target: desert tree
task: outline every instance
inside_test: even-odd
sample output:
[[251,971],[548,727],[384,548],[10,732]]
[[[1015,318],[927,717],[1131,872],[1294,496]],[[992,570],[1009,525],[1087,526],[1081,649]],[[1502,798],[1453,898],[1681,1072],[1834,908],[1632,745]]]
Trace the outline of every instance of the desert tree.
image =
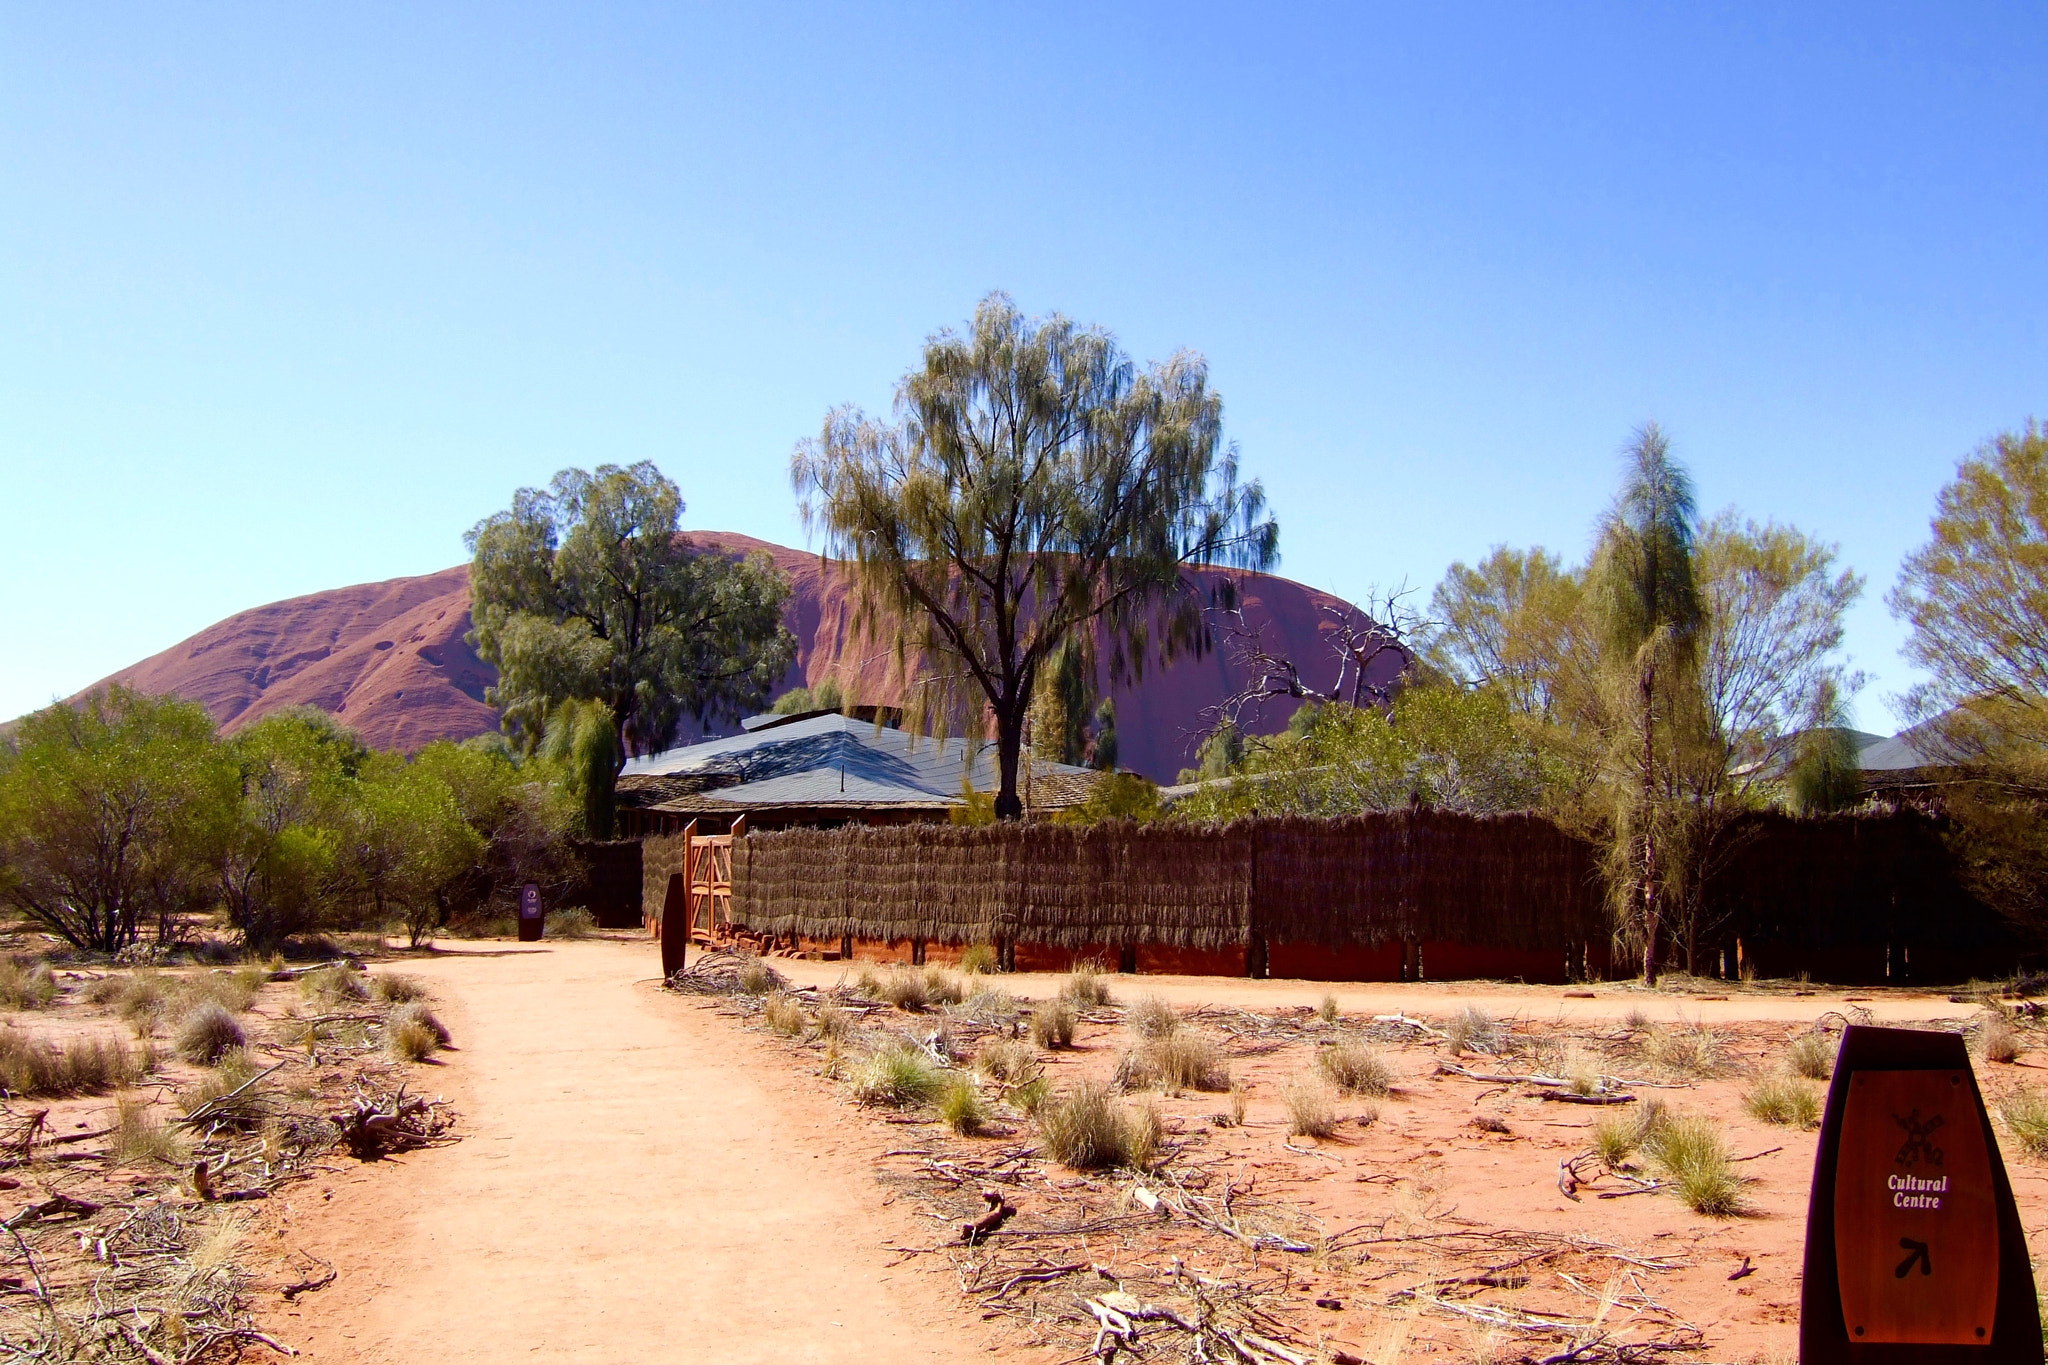
[[315,707],[298,707],[272,713],[232,736],[225,747],[237,767],[240,797],[234,820],[221,841],[216,864],[218,901],[249,948],[271,950],[293,935],[316,928],[348,899],[353,883],[346,860],[352,803],[360,776],[373,755],[352,732]]
[[993,729],[1000,778],[994,809],[1005,820],[1021,815],[1018,773],[1026,719],[1042,671],[1070,641],[1116,682],[1157,658],[1203,643],[1203,603],[1189,568],[1213,563],[1263,570],[1277,561],[1277,531],[1257,483],[1239,483],[1236,451],[1222,439],[1222,405],[1201,358],[1188,352],[1140,370],[1107,332],[1059,317],[1026,318],[1004,294],[983,299],[964,335],[944,330],[927,341],[921,366],[905,375],[897,387],[895,420],[884,422],[848,406],[829,413],[819,436],[798,446],[790,467],[806,526],[822,535],[824,551],[849,562],[856,582],[857,625],[890,643],[899,675],[911,685],[911,717],[924,728]]
[[[677,532],[683,505],[677,487],[649,462],[563,471],[545,489],[520,489],[510,509],[492,515],[469,531],[475,648],[501,672],[490,699],[503,712],[506,728],[531,747],[543,739],[549,719],[565,701],[602,701],[612,720],[616,772],[629,754],[655,752],[670,745],[683,718],[729,718],[758,707],[794,655],[794,641],[780,621],[790,586],[764,554],[739,558],[694,547]],[[594,837],[609,837],[609,827],[590,830]]]
[[175,937],[182,918],[210,904],[213,856],[223,829],[232,819],[238,795],[235,770],[214,742],[212,720],[198,704],[113,686],[75,705],[59,704],[21,719],[11,742],[0,743],[0,901],[78,948],[112,952],[133,943],[146,923],[162,937]]

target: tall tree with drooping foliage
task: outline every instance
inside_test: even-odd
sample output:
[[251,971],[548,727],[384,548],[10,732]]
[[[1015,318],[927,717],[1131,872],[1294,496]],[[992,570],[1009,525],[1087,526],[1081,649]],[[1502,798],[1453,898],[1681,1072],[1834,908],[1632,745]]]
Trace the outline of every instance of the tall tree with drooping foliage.
[[629,755],[656,752],[671,744],[683,718],[732,719],[760,706],[793,657],[795,643],[780,621],[791,587],[764,554],[739,558],[694,547],[678,534],[683,504],[677,487],[650,462],[563,471],[545,489],[520,489],[510,509],[489,516],[470,531],[473,645],[501,674],[489,700],[501,709],[507,731],[534,747],[562,702],[603,702],[614,730],[614,777]]
[[1022,814],[1017,778],[1025,724],[1041,675],[1064,645],[1104,650],[1111,685],[1157,658],[1204,642],[1202,605],[1187,568],[1210,563],[1265,570],[1277,561],[1277,532],[1257,483],[1239,483],[1236,451],[1223,440],[1222,404],[1201,357],[1185,352],[1141,370],[1103,329],[1078,326],[1059,314],[1029,319],[1003,294],[984,298],[965,333],[940,332],[926,344],[922,365],[898,384],[895,421],[883,422],[849,406],[829,413],[819,436],[796,449],[791,470],[807,527],[821,533],[826,551],[851,562],[858,589],[858,624],[891,643],[899,671],[912,690],[912,720],[929,728],[993,729],[998,759],[997,815],[1009,820]]

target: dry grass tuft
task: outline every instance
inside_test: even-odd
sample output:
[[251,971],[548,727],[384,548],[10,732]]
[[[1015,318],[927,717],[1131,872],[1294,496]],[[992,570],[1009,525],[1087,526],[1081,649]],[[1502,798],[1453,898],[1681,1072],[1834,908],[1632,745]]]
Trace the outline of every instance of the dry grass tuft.
[[1699,1214],[1726,1218],[1742,1212],[1741,1181],[1733,1171],[1725,1141],[1712,1119],[1697,1114],[1677,1116],[1661,1124],[1644,1142],[1643,1151],[1671,1181],[1680,1200]]
[[773,969],[762,959],[754,956],[742,966],[738,975],[738,987],[741,992],[750,995],[765,995],[779,988],[782,983]]
[[2022,1050],[2020,1033],[2002,1013],[1988,1017],[1984,1022],[1977,1041],[1979,1054],[1988,1062],[2010,1064],[2016,1061]]
[[1335,1102],[1335,1091],[1317,1075],[1304,1073],[1291,1078],[1283,1092],[1283,1099],[1289,1118],[1289,1135],[1325,1138],[1335,1135],[1339,1122]]
[[1030,1016],[1030,1030],[1033,1041],[1041,1048],[1059,1049],[1071,1046],[1078,1019],[1077,1011],[1071,1001],[1061,998],[1041,1003],[1033,1009]]
[[[178,1096],[181,1111],[189,1115],[208,1103],[235,1093],[255,1077],[260,1069],[244,1048],[235,1048],[221,1054],[216,1064],[205,1072],[189,1087]],[[262,1117],[253,1104],[243,1116],[243,1121],[252,1126]],[[253,1093],[245,1096],[253,1100]]]
[[424,983],[415,977],[394,973],[381,973],[372,978],[369,991],[375,1000],[387,1004],[403,1004],[426,999],[429,993]]
[[945,1077],[940,1087],[936,1107],[939,1119],[955,1132],[969,1137],[981,1131],[991,1116],[989,1105],[971,1076],[963,1072],[952,1072]]
[[1654,1098],[1636,1107],[1633,1113],[1611,1112],[1603,1114],[1597,1119],[1594,1128],[1594,1146],[1604,1164],[1612,1169],[1621,1169],[1629,1157],[1668,1121],[1668,1112],[1663,1102]]
[[55,1000],[60,990],[47,962],[35,962],[25,967],[15,958],[0,959],[0,1010],[43,1010]]
[[1632,1032],[1645,1033],[1652,1031],[1655,1027],[1654,1019],[1641,1007],[1630,1008],[1623,1020],[1623,1027]]
[[853,1030],[854,1014],[829,999],[821,1005],[815,1020],[817,1037],[837,1042],[845,1040]]
[[385,1029],[386,1050],[394,1057],[402,1061],[415,1062],[423,1060],[452,1041],[450,1033],[424,1002],[416,1001],[396,1007],[386,1016]]
[[250,1008],[267,975],[261,968],[253,969],[244,968],[233,971],[216,971],[186,978],[179,985],[178,995],[186,1002],[212,1002],[232,1014],[242,1013]]
[[1326,993],[1319,1003],[1317,1010],[1317,1017],[1324,1023],[1333,1024],[1337,1022],[1340,1016],[1338,1002],[1334,994]]
[[1097,1082],[1085,1081],[1041,1105],[1037,1118],[1046,1151],[1069,1169],[1086,1170],[1111,1168],[1146,1169],[1154,1159],[1160,1135],[1159,1115],[1149,1108],[1134,1108],[1117,1102],[1109,1088]]
[[1060,998],[1070,1003],[1078,1010],[1089,1010],[1112,1004],[1113,1000],[1104,975],[1093,962],[1082,962],[1070,973],[1060,991]]
[[1698,1027],[1650,1031],[1643,1044],[1645,1056],[1655,1065],[1673,1074],[1684,1076],[1712,1076],[1718,1068],[1718,1039],[1712,1031]]
[[1999,1112],[2009,1131],[2024,1152],[2033,1158],[2048,1158],[2048,1097],[2030,1087],[2022,1087],[2000,1101]]
[[1127,1090],[1157,1086],[1175,1096],[1187,1091],[1224,1092],[1231,1087],[1230,1071],[1214,1041],[1193,1030],[1182,1030],[1148,1040],[1120,1058],[1117,1075],[1118,1086]]
[[1759,1120],[1776,1125],[1806,1129],[1819,1125],[1822,1107],[1820,1093],[1810,1083],[1791,1077],[1773,1076],[1761,1079],[1745,1094],[1743,1102],[1746,1111]]
[[782,1036],[791,1037],[801,1036],[806,1031],[806,1019],[800,1004],[790,995],[778,993],[768,997],[763,1004],[763,1021],[770,1031]]
[[117,1162],[127,1164],[151,1161],[169,1165],[181,1164],[188,1157],[188,1145],[182,1136],[159,1119],[149,1097],[132,1091],[121,1091],[116,1096],[116,1114],[110,1141],[111,1152]]
[[58,1096],[101,1092],[139,1081],[155,1060],[150,1050],[132,1052],[116,1038],[74,1036],[61,1045],[29,1035],[9,1025],[0,1025],[0,1083],[11,1096]]
[[369,999],[369,991],[356,971],[346,966],[329,966],[309,973],[299,979],[299,990],[307,999],[329,1005],[362,1002]]
[[975,1067],[990,1078],[1004,1083],[1015,1084],[1029,1077],[1037,1068],[1037,1057],[1034,1048],[1020,1040],[991,1036],[982,1041],[975,1059]]
[[993,946],[985,944],[975,944],[966,948],[961,956],[960,970],[967,975],[982,975],[993,974],[998,971],[998,956]]
[[897,1008],[910,1012],[923,1012],[929,1003],[929,990],[925,971],[919,968],[898,964],[893,967],[879,980],[876,997]]
[[1316,1059],[1317,1068],[1325,1078],[1345,1093],[1385,1097],[1390,1093],[1394,1078],[1392,1068],[1377,1050],[1359,1043],[1344,1042],[1319,1050]]
[[1473,1052],[1497,1055],[1505,1041],[1506,1031],[1485,1009],[1468,1004],[1459,1010],[1445,1025],[1446,1046],[1453,1052]]
[[932,964],[923,969],[924,984],[927,1001],[935,1005],[959,1005],[967,996],[967,985],[961,974],[942,965]]
[[1157,995],[1146,995],[1129,1007],[1126,1017],[1126,1025],[1142,1036],[1148,1038],[1161,1038],[1176,1032],[1181,1026],[1181,1018],[1170,1004]]
[[597,929],[595,919],[585,907],[569,907],[548,914],[544,922],[544,933],[547,938],[570,939],[583,939],[591,936]]
[[1785,1057],[1786,1068],[1791,1074],[1815,1080],[1826,1080],[1832,1075],[1836,1049],[1823,1033],[1809,1032],[1796,1039],[1788,1046]]
[[930,1102],[939,1094],[943,1077],[932,1057],[912,1041],[892,1037],[856,1064],[852,1076],[853,1088],[857,1099],[864,1104],[880,1104],[898,1108]]
[[227,1050],[243,1048],[247,1040],[243,1030],[230,1011],[218,1001],[207,999],[195,1006],[180,1021],[173,1038],[173,1049],[181,1059],[195,1065],[213,1065]]

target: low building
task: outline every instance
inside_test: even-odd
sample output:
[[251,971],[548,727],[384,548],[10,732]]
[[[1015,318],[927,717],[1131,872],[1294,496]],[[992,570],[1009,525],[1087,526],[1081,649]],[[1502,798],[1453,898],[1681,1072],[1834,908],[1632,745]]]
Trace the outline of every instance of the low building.
[[[750,718],[741,736],[705,741],[628,761],[617,784],[619,834],[629,838],[675,833],[698,820],[700,832],[723,831],[742,815],[755,831],[798,826],[831,827],[849,823],[890,824],[946,821],[967,803],[963,791],[990,792],[997,787],[996,753],[991,744],[922,736],[892,725],[893,716],[862,707],[853,715],[831,712]],[[1086,802],[1098,775],[1091,770],[1026,759],[1019,782],[1027,814],[1052,812]]]

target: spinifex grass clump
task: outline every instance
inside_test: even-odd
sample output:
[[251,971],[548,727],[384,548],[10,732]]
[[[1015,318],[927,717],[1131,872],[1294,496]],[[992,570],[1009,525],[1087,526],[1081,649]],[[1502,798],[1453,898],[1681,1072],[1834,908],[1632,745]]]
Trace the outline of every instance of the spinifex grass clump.
[[377,1001],[388,1004],[402,1004],[424,999],[429,994],[423,982],[412,976],[394,973],[381,973],[372,978],[370,985],[371,994]]
[[975,1068],[995,1081],[1012,1084],[1022,1081],[1034,1073],[1038,1066],[1036,1054],[1032,1047],[1020,1040],[991,1036],[981,1043],[975,1059]]
[[1594,1146],[1604,1164],[1612,1169],[1621,1169],[1633,1154],[1668,1121],[1668,1112],[1662,1100],[1653,1098],[1636,1107],[1634,1112],[1607,1112],[1597,1120],[1594,1127]]
[[861,1103],[902,1107],[930,1102],[938,1095],[943,1077],[936,1063],[922,1048],[907,1039],[893,1038],[884,1042],[854,1067],[852,1077],[854,1093]]
[[852,1013],[835,1002],[827,999],[820,1007],[816,1017],[816,1030],[820,1038],[836,1042],[844,1041],[852,1032],[854,1017]]
[[993,946],[985,944],[977,944],[967,947],[963,952],[960,964],[961,971],[969,975],[993,974],[998,971],[998,956]]
[[1741,1181],[1733,1171],[1725,1141],[1712,1120],[1697,1114],[1674,1117],[1648,1136],[1642,1149],[1671,1182],[1678,1197],[1697,1213],[1724,1218],[1741,1212]]
[[1072,1003],[1062,998],[1041,1003],[1031,1011],[1030,1030],[1033,1041],[1042,1048],[1059,1049],[1071,1046],[1078,1021],[1078,1015]]
[[931,998],[925,970],[900,964],[892,967],[880,978],[877,989],[878,998],[906,1012],[920,1012],[926,1009]]
[[1177,1031],[1181,1025],[1181,1018],[1171,1005],[1156,994],[1139,998],[1129,1009],[1126,1016],[1126,1025],[1145,1038],[1160,1038]]
[[2008,1019],[2001,1013],[1986,1018],[1980,1031],[1978,1041],[1979,1054],[1987,1061],[2002,1064],[2012,1064],[2021,1053],[2021,1036]]
[[1128,1090],[1156,1086],[1175,1096],[1187,1091],[1224,1092],[1231,1087],[1230,1071],[1215,1043],[1195,1030],[1181,1030],[1147,1040],[1121,1057],[1116,1078],[1121,1088]]
[[1718,1040],[1715,1034],[1702,1027],[1653,1030],[1644,1041],[1644,1054],[1655,1065],[1679,1076],[1712,1076],[1718,1068]]
[[802,1008],[795,999],[786,994],[778,993],[767,998],[763,1005],[763,1023],[773,1032],[783,1036],[793,1037],[801,1035],[805,1031],[806,1023]]
[[2016,1090],[1999,1102],[1999,1113],[2016,1142],[2030,1156],[2037,1158],[2048,1157],[2048,1097],[2037,1090],[2028,1087]]
[[184,1001],[209,1001],[232,1013],[242,1013],[251,1007],[260,988],[270,978],[267,970],[261,967],[244,967],[229,971],[215,971],[188,977],[178,983],[178,994]]
[[13,958],[0,958],[0,1009],[15,1010],[39,1010],[47,1008],[55,999],[59,988],[47,962],[35,962],[25,966]]
[[214,1000],[205,1000],[189,1011],[178,1024],[172,1046],[180,1059],[196,1065],[212,1065],[228,1050],[242,1048],[246,1042],[244,1031],[226,1007]]
[[1335,1134],[1339,1122],[1333,1089],[1318,1076],[1304,1073],[1291,1078],[1283,1091],[1283,1102],[1288,1113],[1290,1135],[1325,1138]]
[[335,965],[310,972],[299,979],[299,991],[309,1000],[327,1006],[343,1005],[368,1001],[369,991],[357,972],[344,965]]
[[1327,1080],[1346,1093],[1384,1097],[1389,1094],[1394,1079],[1391,1067],[1377,1050],[1360,1043],[1344,1042],[1321,1049],[1316,1056],[1317,1068]]
[[1831,1076],[1835,1060],[1836,1048],[1823,1033],[1809,1032],[1795,1039],[1786,1049],[1785,1066],[1791,1074],[1815,1080],[1825,1080]]
[[1444,1030],[1447,1049],[1453,1052],[1470,1052],[1498,1054],[1505,1041],[1505,1030],[1485,1009],[1468,1004],[1459,1010],[1447,1023]]
[[398,1060],[416,1062],[424,1060],[451,1041],[449,1031],[424,1003],[416,1001],[396,1007],[387,1016],[385,1026],[385,1043],[387,1052]]
[[1788,1076],[1771,1076],[1760,1079],[1744,1096],[1744,1108],[1755,1118],[1775,1125],[1808,1128],[1818,1126],[1822,1107],[1820,1093],[1807,1082]]
[[1113,1168],[1146,1169],[1155,1157],[1160,1132],[1159,1116],[1152,1109],[1131,1107],[1117,1101],[1109,1088],[1093,1081],[1084,1081],[1041,1105],[1037,1118],[1046,1151],[1065,1166],[1079,1170]]
[[182,1136],[159,1120],[148,1095],[124,1090],[116,1095],[116,1118],[110,1138],[111,1152],[117,1162],[132,1164],[143,1161],[153,1161],[164,1164],[180,1164],[187,1156],[187,1146]]
[[978,1086],[968,1073],[952,1072],[945,1077],[940,1086],[936,1106],[939,1119],[960,1135],[972,1135],[979,1132],[989,1119],[990,1109]]
[[926,1000],[933,1005],[958,1005],[966,998],[966,984],[960,974],[941,965],[933,964],[925,967],[923,971],[923,983]]
[[1316,1011],[1318,1019],[1324,1023],[1333,1024],[1337,1022],[1340,1016],[1338,1001],[1334,995],[1326,993],[1320,1001]]
[[26,1097],[71,1095],[98,1092],[138,1082],[155,1061],[148,1047],[134,1053],[115,1038],[74,1036],[60,1045],[9,1026],[0,1026],[0,1085],[10,1095]]
[[1093,962],[1083,962],[1075,967],[1061,988],[1060,996],[1080,1010],[1089,1010],[1112,1004],[1112,999],[1106,980]]
[[750,995],[765,995],[778,988],[782,984],[776,972],[762,959],[755,957],[750,959],[742,966],[738,975],[737,984],[741,992]]

